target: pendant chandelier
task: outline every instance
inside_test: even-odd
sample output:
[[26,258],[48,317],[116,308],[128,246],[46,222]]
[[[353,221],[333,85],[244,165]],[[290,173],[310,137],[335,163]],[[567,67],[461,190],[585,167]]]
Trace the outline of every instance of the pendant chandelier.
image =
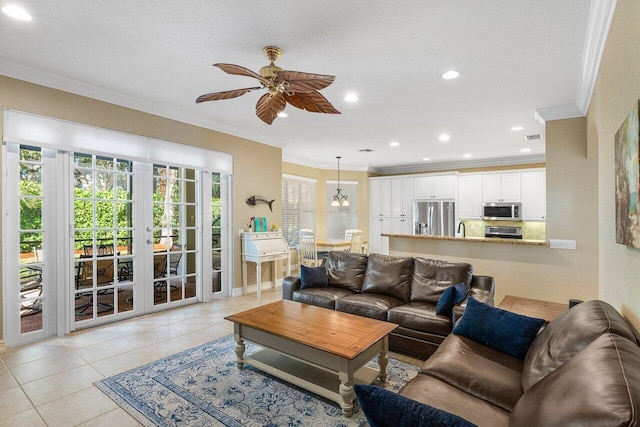
[[337,173],[338,175],[337,183],[338,183],[337,193],[333,197],[331,204],[331,206],[343,206],[347,207],[350,206],[347,196],[342,194],[342,190],[340,187],[340,162],[341,156],[336,156],[338,163]]

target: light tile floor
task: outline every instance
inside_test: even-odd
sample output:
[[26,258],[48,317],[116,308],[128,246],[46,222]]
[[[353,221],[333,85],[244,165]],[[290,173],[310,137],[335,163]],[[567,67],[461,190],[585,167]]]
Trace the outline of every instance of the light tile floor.
[[[0,354],[0,426],[140,426],[138,422],[92,384],[96,381],[168,356],[232,333],[234,326],[223,318],[227,315],[281,299],[281,288],[263,291],[261,300],[256,300],[255,294],[194,305],[75,332],[67,336],[52,338],[35,343],[8,349],[4,354]],[[392,353],[390,356],[407,362],[420,365],[422,361]]]

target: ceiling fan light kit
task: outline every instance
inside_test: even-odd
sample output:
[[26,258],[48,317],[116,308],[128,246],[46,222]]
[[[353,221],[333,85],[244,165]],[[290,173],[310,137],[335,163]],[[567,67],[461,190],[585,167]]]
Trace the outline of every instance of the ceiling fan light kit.
[[287,103],[306,111],[330,114],[341,114],[338,110],[318,91],[332,84],[335,80],[335,76],[285,70],[275,65],[275,61],[282,55],[282,50],[274,46],[268,46],[263,49],[265,56],[269,59],[270,64],[261,68],[258,74],[239,65],[219,63],[213,65],[229,74],[256,78],[262,84],[259,86],[206,94],[197,98],[195,103],[235,98],[257,89],[266,89],[267,93],[260,98],[256,105],[256,115],[267,124],[271,124],[285,108]]

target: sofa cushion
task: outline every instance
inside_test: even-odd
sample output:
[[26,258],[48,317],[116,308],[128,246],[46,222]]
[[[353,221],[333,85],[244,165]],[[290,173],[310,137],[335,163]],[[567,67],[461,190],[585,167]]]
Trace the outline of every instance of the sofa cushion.
[[294,291],[292,300],[302,303],[310,304],[330,309],[335,309],[335,301],[340,298],[354,294],[355,293],[347,289],[339,288],[326,287],[324,288],[314,288]]
[[449,317],[436,314],[435,305],[429,303],[419,302],[410,302],[390,309],[387,314],[387,321],[415,330],[426,332],[436,333],[445,336],[451,333],[452,327],[452,323]]
[[387,295],[405,302],[409,301],[410,288],[414,262],[414,257],[398,257],[379,254],[371,254],[368,258],[367,265],[361,292]]
[[443,292],[436,305],[436,314],[448,316],[451,316],[454,305],[458,304],[463,301],[466,297],[467,293],[467,288],[463,281],[457,284],[449,287]]
[[338,299],[335,304],[336,310],[363,316],[380,320],[387,321],[387,311],[404,303],[397,299],[387,295],[381,295],[368,293],[364,294],[355,294]]
[[421,258],[417,257],[415,260],[414,269],[411,281],[411,289],[410,300],[428,302],[436,304],[444,291],[451,286],[461,282],[465,284],[468,293],[473,270],[471,265],[467,263],[453,262]]
[[449,427],[456,426],[463,427],[475,425],[455,415],[419,402],[380,387],[368,385],[356,384],[354,390],[360,405],[371,427],[414,427],[418,426]]
[[640,348],[633,342],[612,333],[604,333],[572,358],[529,388],[515,406],[510,417],[510,425],[545,426],[628,426],[637,425],[640,405]]
[[361,290],[367,264],[367,255],[351,253],[342,251],[331,251],[327,257],[325,265],[327,272],[329,286],[337,288],[342,288],[357,292]]
[[328,282],[326,270],[325,266],[309,267],[301,264],[300,279],[301,283],[300,288],[302,289],[318,287],[324,287],[328,286]]
[[399,393],[412,399],[457,415],[471,422],[484,426],[499,427],[508,425],[509,412],[486,401],[475,397],[456,388],[442,381],[424,374],[418,374],[401,389]]
[[571,358],[599,336],[605,333],[611,332],[622,336],[633,341],[635,338],[633,332],[624,319],[613,307],[605,302],[597,300],[592,300],[578,304],[548,324],[540,333],[532,343],[525,359],[523,369],[523,390],[527,389]]
[[531,343],[544,323],[544,319],[529,317],[514,313],[482,303],[469,297],[466,309],[463,316],[453,329],[453,333],[465,336],[497,350],[518,358],[524,359]]
[[449,335],[442,343],[436,352],[422,365],[420,373],[432,376],[476,397],[487,401],[510,412],[523,393],[521,383],[522,360],[485,346],[467,337],[456,335]]

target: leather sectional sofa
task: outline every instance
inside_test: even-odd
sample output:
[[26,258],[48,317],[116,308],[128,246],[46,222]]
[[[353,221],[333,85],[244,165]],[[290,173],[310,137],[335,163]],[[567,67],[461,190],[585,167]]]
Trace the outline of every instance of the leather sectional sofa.
[[283,280],[283,298],[395,323],[400,326],[390,335],[389,344],[391,350],[427,359],[451,332],[455,319],[464,311],[466,299],[456,305],[451,315],[436,315],[436,306],[441,295],[449,287],[461,282],[465,283],[467,294],[482,302],[493,305],[494,281],[492,277],[472,275],[472,265],[465,263],[458,263],[422,258],[388,256],[379,254],[363,255],[337,251],[330,252],[326,260],[327,284],[319,287],[303,287],[299,275],[289,276]]
[[513,357],[460,335],[452,334],[445,339],[434,354],[423,364],[417,376],[404,386],[400,395],[459,416],[479,426],[635,426],[640,424],[640,348],[633,330],[621,315],[611,306],[604,302],[595,300],[578,304],[550,323],[536,335],[523,360]]

